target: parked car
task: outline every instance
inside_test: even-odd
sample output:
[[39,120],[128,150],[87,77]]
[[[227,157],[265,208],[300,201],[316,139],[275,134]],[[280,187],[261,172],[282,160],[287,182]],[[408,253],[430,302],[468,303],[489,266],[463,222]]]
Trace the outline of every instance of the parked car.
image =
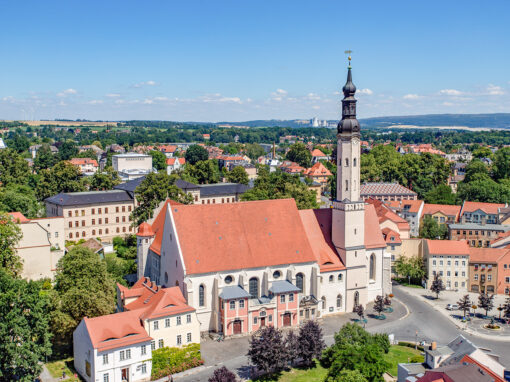
[[460,309],[459,308],[458,304],[447,304],[446,309],[451,311],[456,310]]

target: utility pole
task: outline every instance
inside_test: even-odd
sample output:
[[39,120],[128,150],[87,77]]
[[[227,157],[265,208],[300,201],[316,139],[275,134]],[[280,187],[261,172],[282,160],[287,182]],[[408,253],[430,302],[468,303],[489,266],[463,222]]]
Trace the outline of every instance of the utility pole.
[[415,350],[417,350],[418,340],[418,331],[416,331],[415,334]]

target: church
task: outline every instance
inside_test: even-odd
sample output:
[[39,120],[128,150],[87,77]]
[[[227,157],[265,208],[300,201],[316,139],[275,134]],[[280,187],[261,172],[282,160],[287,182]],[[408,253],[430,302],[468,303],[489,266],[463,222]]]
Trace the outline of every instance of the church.
[[166,287],[176,286],[180,288],[188,304],[196,310],[201,332],[217,332],[226,335],[248,334],[264,326],[296,326],[305,320],[349,312],[358,304],[365,306],[379,295],[391,294],[391,264],[374,206],[360,199],[360,125],[356,117],[355,89],[349,64],[346,84],[343,88],[342,117],[337,129],[337,198],[329,209],[298,210],[294,199],[253,201],[230,204],[182,205],[167,200],[152,224],[141,223],[137,235],[138,278],[148,277],[159,285]]

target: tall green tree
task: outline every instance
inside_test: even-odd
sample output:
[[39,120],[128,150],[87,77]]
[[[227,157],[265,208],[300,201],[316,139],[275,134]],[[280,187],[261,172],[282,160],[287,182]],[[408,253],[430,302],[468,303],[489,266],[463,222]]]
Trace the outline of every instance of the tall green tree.
[[159,173],[152,173],[148,174],[135,191],[135,196],[140,205],[135,208],[132,213],[132,220],[138,225],[147,220],[153,217],[154,211],[159,205],[162,202],[168,198],[179,202],[183,204],[192,204],[192,197],[176,186],[175,183],[178,178],[174,175],[169,175],[165,172],[161,172]]
[[120,178],[117,172],[111,167],[107,167],[102,171],[98,171],[90,178],[90,182],[89,189],[94,191],[103,190],[110,190],[112,189],[121,182]]
[[87,248],[75,246],[59,260],[55,277],[55,285],[52,297],[51,327],[56,339],[56,343],[64,346],[72,343],[72,333],[83,317],[95,317],[107,314],[113,313],[115,306],[115,283],[108,272],[106,263],[100,259],[99,255]]
[[287,159],[298,164],[303,167],[307,168],[311,166],[311,162],[312,156],[310,151],[306,147],[303,143],[299,142],[291,145],[289,150],[286,155]]
[[432,239],[445,239],[448,233],[448,230],[445,224],[440,224],[433,218],[429,215],[426,215],[423,219],[420,226],[419,234],[421,238]]
[[0,381],[34,381],[39,375],[42,370],[42,364],[51,353],[51,336],[49,328],[49,300],[41,291],[40,282],[28,281],[14,278],[2,269],[0,269]]
[[232,171],[228,171],[226,174],[226,179],[230,182],[234,183],[238,183],[247,185],[249,182],[249,178],[247,173],[244,167],[240,166],[237,166],[232,169]]
[[359,370],[352,370],[342,369],[337,376],[334,376],[328,377],[327,382],[368,382],[368,381]]
[[85,181],[82,177],[79,168],[66,161],[60,161],[55,166],[50,169],[42,170],[40,173],[40,178],[36,188],[36,195],[39,200],[43,200],[48,197],[63,192],[77,192],[86,190],[86,185]]
[[318,208],[318,204],[316,200],[316,192],[312,190],[308,189],[307,185],[301,182],[298,176],[294,176],[280,171],[269,173],[263,166],[259,170],[259,175],[255,182],[254,187],[243,194],[240,199],[247,201],[252,200],[263,200],[274,199],[293,198],[296,202],[298,209],[305,209]]
[[23,267],[22,261],[18,254],[17,255],[16,247],[22,237],[21,229],[10,215],[4,213],[0,213],[0,269],[2,269],[8,274],[12,276],[19,276]]
[[186,151],[185,158],[187,163],[194,165],[198,162],[200,161],[204,161],[208,160],[208,152],[206,149],[199,145],[191,145]]
[[28,180],[30,173],[28,162],[24,160],[21,156],[11,149],[8,148],[0,150],[0,182],[4,187],[10,184],[26,184]]
[[218,183],[220,179],[220,172],[217,160],[207,160],[203,161],[197,161],[194,165],[187,163],[181,175],[182,179],[188,181],[192,183],[205,184],[209,184]]
[[57,160],[57,156],[52,153],[49,144],[43,144],[37,151],[37,153],[34,159],[33,166],[34,170],[37,172],[43,169],[47,169],[52,167],[56,164]]
[[0,189],[0,211],[11,212],[20,212],[28,218],[34,218],[38,217],[43,213],[44,209],[43,205],[37,201],[34,190],[30,187],[26,185],[16,184],[10,184],[8,187]]
[[473,160],[466,166],[464,182],[469,183],[476,180],[484,180],[489,179],[489,171],[486,165],[480,160]]
[[77,147],[75,142],[70,140],[67,140],[60,145],[58,149],[59,149],[58,155],[60,160],[68,160],[78,155],[78,147]]
[[439,297],[440,292],[445,290],[445,287],[440,275],[437,273],[434,277],[433,281],[430,288],[432,292],[436,293],[436,299],[440,298]]
[[426,273],[423,258],[418,256],[410,257],[400,256],[395,262],[395,270],[397,274],[403,277],[407,278],[409,283],[413,282],[421,286],[421,282]]
[[510,147],[505,147],[500,149],[495,153],[493,166],[492,170],[494,179],[497,180],[502,179],[506,179],[510,178]]
[[428,191],[425,195],[425,202],[433,204],[443,204],[452,205],[456,204],[457,200],[456,195],[452,191],[451,187],[445,184],[441,184],[434,187]]
[[471,309],[472,303],[470,299],[469,294],[467,294],[463,296],[457,303],[459,305],[459,309],[463,311],[464,318],[466,315],[466,311],[468,311]]
[[256,143],[247,143],[244,148],[245,151],[247,156],[253,161],[254,161],[261,156],[265,155],[265,151],[263,147]]
[[487,177],[488,178],[477,179],[470,182],[463,181],[459,185],[457,194],[459,199],[479,202],[496,203],[507,203],[510,199],[510,184],[507,179],[502,179],[499,183]]
[[152,156],[152,163],[154,168],[155,168],[159,171],[166,170],[166,158],[165,154],[160,151],[154,150],[153,150],[148,153]]

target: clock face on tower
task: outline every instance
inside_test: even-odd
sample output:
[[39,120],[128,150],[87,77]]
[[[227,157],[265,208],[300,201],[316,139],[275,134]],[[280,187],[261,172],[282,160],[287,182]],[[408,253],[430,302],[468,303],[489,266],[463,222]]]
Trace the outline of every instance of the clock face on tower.
[[352,139],[352,143],[355,145],[358,145],[359,143],[359,139],[355,137],[355,138]]

